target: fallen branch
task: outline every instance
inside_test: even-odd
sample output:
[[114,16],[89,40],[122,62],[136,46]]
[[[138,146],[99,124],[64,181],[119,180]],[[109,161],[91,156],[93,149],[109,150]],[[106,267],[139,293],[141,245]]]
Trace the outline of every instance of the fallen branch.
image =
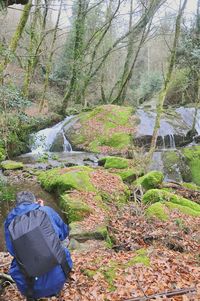
[[10,275],[9,277],[9,275],[4,273],[0,273],[0,278],[2,278],[12,283],[14,283],[14,281]]
[[124,300],[125,301],[147,301],[153,299],[155,299],[159,297],[164,297],[171,298],[177,296],[179,296],[187,294],[196,292],[196,288],[186,288],[184,289],[178,289],[171,291],[155,294],[147,296],[141,297],[142,296],[138,297]]

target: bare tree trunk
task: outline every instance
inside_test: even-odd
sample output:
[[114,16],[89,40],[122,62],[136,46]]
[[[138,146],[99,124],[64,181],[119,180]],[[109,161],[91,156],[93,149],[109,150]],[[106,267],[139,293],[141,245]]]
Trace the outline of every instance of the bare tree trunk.
[[49,78],[52,66],[52,61],[54,52],[54,48],[57,36],[58,27],[60,19],[62,9],[63,1],[64,0],[61,0],[59,9],[58,14],[54,31],[53,36],[52,42],[51,44],[50,51],[47,64],[46,67],[46,71],[44,87],[41,101],[39,107],[40,112],[41,112],[44,106],[46,93],[48,86],[49,82]]
[[167,91],[171,78],[176,58],[177,47],[180,35],[182,17],[188,0],[184,0],[182,7],[180,3],[180,7],[179,12],[176,19],[175,33],[174,37],[173,46],[171,52],[171,54],[169,64],[165,81],[164,86],[159,95],[159,97],[157,107],[157,114],[154,127],[150,149],[147,158],[149,163],[152,158],[152,156],[156,148],[156,144],[158,135],[158,133],[160,126],[160,122],[163,110],[163,106],[165,99]]
[[[130,12],[129,30],[130,34],[128,37],[128,46],[126,58],[123,71],[121,78],[120,78],[112,89],[109,97],[109,101],[113,103],[115,103],[122,104],[126,97],[126,96],[128,85],[131,79],[134,69],[139,53],[147,35],[144,35],[144,30],[149,23],[151,23],[153,17],[156,12],[160,6],[161,5],[161,1],[151,0],[149,4],[145,9],[141,17],[141,23],[139,27],[138,28],[138,32],[133,29],[137,28],[137,23],[136,25],[132,25],[132,18],[133,8],[132,3],[131,1]],[[143,33],[136,51],[134,55],[134,48],[136,43],[135,41],[138,37],[138,36],[142,31]],[[117,87],[118,89],[117,94],[114,99],[113,101],[112,99],[112,95],[114,91]]]

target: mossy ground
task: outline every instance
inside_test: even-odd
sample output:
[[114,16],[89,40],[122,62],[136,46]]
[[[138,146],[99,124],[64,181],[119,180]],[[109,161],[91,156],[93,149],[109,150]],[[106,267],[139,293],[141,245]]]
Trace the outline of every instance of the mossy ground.
[[70,140],[75,147],[79,149],[83,149],[94,152],[113,153],[122,153],[126,151],[132,142],[132,136],[134,132],[134,128],[135,124],[132,117],[133,109],[132,107],[126,107],[111,105],[104,105],[100,106],[89,112],[85,112],[78,115],[78,126],[77,124],[70,130],[69,137]]
[[132,257],[130,258],[125,262],[116,261],[112,259],[107,262],[107,264],[95,269],[96,262],[94,260],[94,267],[91,268],[93,269],[86,269],[82,271],[83,274],[92,279],[98,273],[102,274],[109,287],[109,291],[115,291],[116,289],[115,282],[117,278],[119,271],[121,274],[122,270],[125,275],[126,273],[126,269],[133,267],[135,265],[140,264],[145,266],[148,267],[150,266],[150,259],[148,255],[148,253],[146,249],[140,249],[133,253],[132,252]]

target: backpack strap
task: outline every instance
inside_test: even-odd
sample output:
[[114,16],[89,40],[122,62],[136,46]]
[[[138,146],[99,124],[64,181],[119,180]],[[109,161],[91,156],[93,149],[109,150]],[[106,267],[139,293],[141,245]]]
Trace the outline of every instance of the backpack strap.
[[71,267],[70,267],[66,258],[66,255],[64,249],[63,251],[63,255],[62,262],[60,264],[63,271],[66,277],[67,279],[69,275],[69,274],[71,271]]

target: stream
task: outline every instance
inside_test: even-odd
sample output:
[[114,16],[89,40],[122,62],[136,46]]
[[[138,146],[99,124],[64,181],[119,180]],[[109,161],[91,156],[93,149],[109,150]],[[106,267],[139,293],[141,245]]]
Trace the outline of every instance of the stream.
[[[14,159],[24,163],[26,167],[46,170],[55,167],[68,167],[76,165],[83,165],[95,167],[98,165],[98,159],[104,155],[85,152],[73,151],[72,147],[66,136],[67,131],[77,120],[75,116],[70,116],[52,127],[41,130],[35,134],[30,135],[30,145],[31,152],[20,156]],[[178,166],[174,166],[173,172],[168,173],[165,168],[163,158],[167,152],[179,152],[178,147],[185,145],[190,145],[195,143],[193,138],[188,139],[187,133],[191,128],[194,117],[194,108],[186,108],[180,107],[162,117],[157,144],[158,148],[154,154],[150,170],[158,170],[164,173],[166,181],[172,180],[179,181],[183,181]],[[37,197],[45,200],[45,204],[53,207],[62,217],[62,213],[58,206],[58,201],[55,195],[50,194],[43,190],[37,181],[25,180],[12,181],[12,175],[7,177],[8,184],[15,188],[16,192],[24,190],[31,190]],[[151,139],[156,115],[155,111],[142,109],[137,109],[136,114],[140,121],[137,128],[135,139],[139,146],[145,147]],[[7,214],[14,205],[14,202],[0,202],[0,251],[5,251],[3,228],[3,222]],[[200,135],[200,111],[198,109],[196,121],[196,135]]]
[[[44,129],[36,133],[31,135],[30,140],[30,144],[31,152],[20,156],[14,159],[17,161],[21,161],[28,167],[32,167],[45,170],[49,168],[60,166],[86,165],[93,166],[97,166],[98,157],[92,153],[78,152],[72,151],[71,145],[65,136],[63,128],[67,124],[70,128],[72,116],[66,118],[62,121],[52,127]],[[56,195],[50,194],[42,189],[40,185],[37,181],[26,180],[22,179],[22,180],[13,181],[12,174],[11,176],[5,177],[8,185],[10,185],[17,192],[15,193],[25,190],[30,190],[35,194],[37,198],[41,198],[45,201],[45,205],[47,205],[55,209],[64,220],[64,216],[60,209],[58,205],[58,200],[56,197]],[[4,202],[0,202],[0,251],[6,251],[5,246],[4,235],[4,231],[3,224],[6,217],[10,210],[15,206],[15,202]],[[58,136],[60,136],[62,140],[62,149],[58,152],[52,152],[51,149],[54,143]],[[38,162],[40,158],[45,155],[48,156],[48,162]],[[0,179],[4,175],[0,174]]]

